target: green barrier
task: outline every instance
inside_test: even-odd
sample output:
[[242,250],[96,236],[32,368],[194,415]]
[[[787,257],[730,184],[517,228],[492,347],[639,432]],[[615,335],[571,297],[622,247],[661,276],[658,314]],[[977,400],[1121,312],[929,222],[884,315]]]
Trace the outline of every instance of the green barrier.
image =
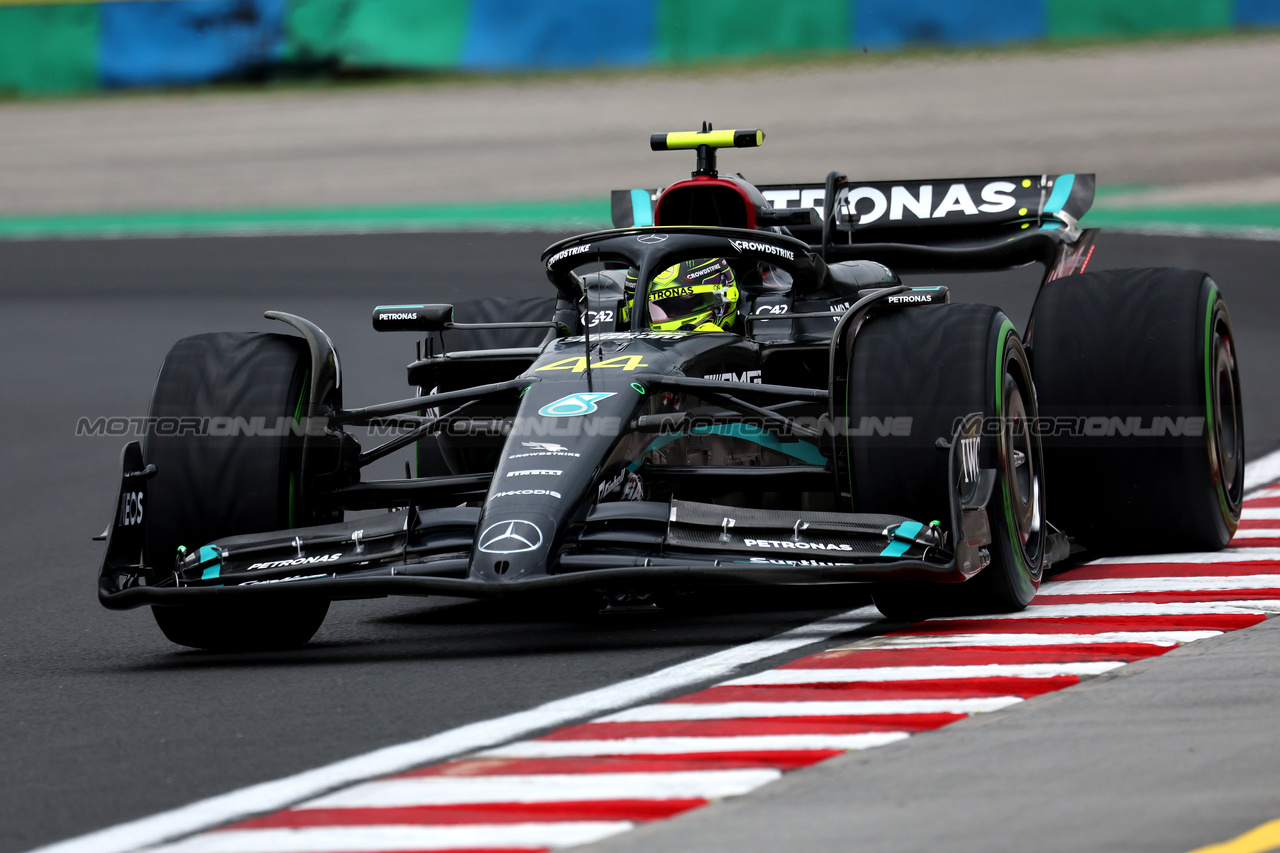
[[1197,33],[1229,30],[1233,26],[1235,0],[1128,0],[1122,3],[1115,0],[1045,0],[1049,38],[1056,40],[1093,39],[1123,39],[1165,33]]
[[685,0],[660,0],[658,7],[654,61],[662,63],[686,63],[725,57],[744,57],[756,55],[848,50],[851,42],[850,0],[702,0],[696,3]]
[[461,0],[291,0],[287,24],[286,61],[305,63],[335,63],[345,67],[431,69],[456,68],[459,64],[470,21],[470,2]]
[[99,8],[95,5],[54,5],[22,6],[0,5],[0,94],[55,94],[98,89],[98,72]]

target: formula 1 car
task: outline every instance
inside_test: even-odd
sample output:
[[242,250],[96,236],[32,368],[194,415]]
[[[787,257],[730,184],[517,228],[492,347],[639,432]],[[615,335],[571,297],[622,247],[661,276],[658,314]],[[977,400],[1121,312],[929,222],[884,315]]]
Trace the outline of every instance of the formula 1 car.
[[[758,147],[762,131],[703,131],[654,135],[654,150],[696,150],[697,171],[660,192],[638,189],[613,193],[614,229],[558,241],[541,256],[555,298],[377,307],[373,328],[421,336],[408,376],[414,397],[364,408],[345,408],[339,356],[329,336],[303,317],[268,311],[298,334],[204,334],[178,341],[159,370],[145,443],[124,447],[119,495],[99,579],[99,601],[116,610],[148,604],[170,641],[208,649],[279,648],[306,643],[334,600],[401,594],[488,597],[589,590],[616,599],[735,584],[871,583],[874,603],[890,618],[1018,610],[1030,602],[1047,568],[1085,547],[1092,553],[1222,548],[1240,520],[1244,456],[1240,388],[1230,319],[1217,285],[1201,271],[1150,269],[1085,273],[1097,233],[1078,224],[1093,198],[1093,175],[1040,175],[958,180],[854,183],[833,171],[822,184],[756,186],[716,169],[717,149]],[[650,304],[656,276],[674,264],[712,257],[731,266],[740,296],[732,326],[715,332],[660,328]],[[947,287],[908,286],[899,273],[1004,269],[1033,263],[1046,267],[1033,315],[1023,335],[996,306],[951,303]],[[400,450],[417,454],[417,476],[365,481],[361,468]],[[349,430],[364,425],[392,436],[365,450]]]

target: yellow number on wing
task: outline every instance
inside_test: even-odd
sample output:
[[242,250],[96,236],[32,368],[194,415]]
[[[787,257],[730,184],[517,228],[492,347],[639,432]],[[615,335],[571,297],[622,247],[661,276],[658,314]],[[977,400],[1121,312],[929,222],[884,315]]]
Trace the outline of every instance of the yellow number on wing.
[[574,358],[568,358],[537,368],[537,371],[569,370],[575,372],[581,372],[585,371],[586,361],[585,357],[578,357]]
[[[621,369],[625,371],[632,371],[648,365],[642,361],[643,356],[637,355],[630,356],[617,356],[591,364],[592,369]],[[538,371],[545,371],[564,370],[582,374],[586,369],[587,363],[585,357],[573,357],[554,362],[536,369]]]
[[592,364],[593,369],[602,368],[620,368],[626,371],[633,371],[638,368],[647,366],[642,360],[643,356],[637,355],[630,356],[618,356]]

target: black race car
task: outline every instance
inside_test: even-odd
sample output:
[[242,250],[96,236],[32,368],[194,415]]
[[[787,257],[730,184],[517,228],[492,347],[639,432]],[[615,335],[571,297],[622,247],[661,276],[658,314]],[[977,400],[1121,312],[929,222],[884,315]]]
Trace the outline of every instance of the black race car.
[[[178,341],[159,370],[145,443],[125,446],[118,502],[99,579],[99,600],[110,609],[150,605],[164,634],[178,644],[213,649],[268,648],[303,644],[317,631],[331,600],[399,594],[486,597],[588,590],[616,600],[731,584],[871,583],[876,606],[892,617],[1017,610],[1030,602],[1047,567],[1086,547],[1091,553],[1222,548],[1240,518],[1244,459],[1240,392],[1231,324],[1218,287],[1205,273],[1168,268],[1084,273],[1097,233],[1078,226],[1094,195],[1092,175],[1041,175],[969,180],[856,183],[833,171],[822,184],[758,187],[716,170],[717,148],[759,146],[762,132],[705,130],[653,136],[653,148],[696,150],[695,174],[661,191],[614,192],[615,229],[559,241],[542,255],[555,299],[377,307],[373,327],[422,335],[408,377],[416,396],[358,409],[346,409],[337,350],[324,331],[298,316],[268,311],[298,334],[205,334]],[[739,294],[735,321],[725,332],[662,328],[648,302],[655,277],[679,262],[716,258],[733,268]],[[1023,335],[996,306],[951,303],[946,287],[904,286],[897,273],[1001,269],[1039,262],[1046,270],[1031,319]],[[362,480],[367,464],[401,450],[416,451],[416,477]],[[372,426],[390,437],[365,450],[350,431]]]

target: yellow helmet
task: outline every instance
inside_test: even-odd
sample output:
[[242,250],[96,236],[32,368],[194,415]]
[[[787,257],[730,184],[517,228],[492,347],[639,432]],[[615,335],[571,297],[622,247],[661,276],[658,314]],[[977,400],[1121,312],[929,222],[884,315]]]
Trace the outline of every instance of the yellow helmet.
[[[659,331],[728,331],[736,318],[740,294],[732,267],[723,257],[686,261],[667,268],[656,276],[649,291],[649,306],[650,328]],[[627,275],[628,297],[622,320],[628,320],[633,306],[636,282],[634,269]]]

